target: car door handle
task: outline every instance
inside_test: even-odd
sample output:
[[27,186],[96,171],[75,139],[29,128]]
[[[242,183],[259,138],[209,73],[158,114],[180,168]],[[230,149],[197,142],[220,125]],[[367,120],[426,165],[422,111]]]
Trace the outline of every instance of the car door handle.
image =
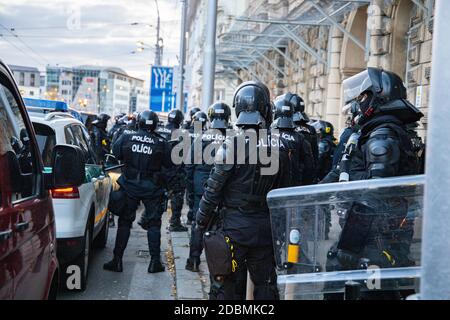
[[1,231],[0,234],[0,241],[5,241],[9,239],[12,235],[12,230],[8,230],[4,231]]
[[28,229],[29,227],[29,223],[27,220],[26,222],[22,222],[15,224],[15,230],[18,232],[22,232]]

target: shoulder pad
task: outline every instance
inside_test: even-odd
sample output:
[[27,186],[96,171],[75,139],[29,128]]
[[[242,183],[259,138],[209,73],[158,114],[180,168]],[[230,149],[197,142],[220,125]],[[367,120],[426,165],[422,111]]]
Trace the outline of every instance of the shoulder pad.
[[369,139],[372,138],[379,136],[393,137],[397,137],[398,136],[396,131],[389,127],[380,127],[378,128],[377,128],[370,133]]

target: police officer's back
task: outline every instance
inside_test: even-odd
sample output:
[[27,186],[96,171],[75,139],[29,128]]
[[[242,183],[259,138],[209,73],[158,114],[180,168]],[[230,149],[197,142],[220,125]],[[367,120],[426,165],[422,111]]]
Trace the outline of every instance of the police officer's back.
[[293,107],[294,109],[293,121],[296,126],[296,130],[304,136],[311,146],[311,148],[314,160],[314,169],[311,171],[305,171],[303,177],[303,184],[311,184],[316,182],[316,168],[318,161],[318,140],[316,132],[314,128],[308,124],[309,120],[308,116],[305,112],[305,104],[303,99],[299,95],[290,93],[289,92],[279,97],[279,99],[283,99],[285,104]]
[[281,168],[283,175],[280,186],[283,187],[300,186],[304,184],[304,174],[307,175],[314,171],[314,160],[310,143],[305,138],[303,134],[295,130],[296,127],[293,121],[294,110],[293,106],[285,103],[285,99],[284,95],[275,99],[274,103],[275,107],[274,116],[274,122],[271,127],[279,130],[279,136],[283,143],[283,150],[286,154],[288,164],[288,167]]
[[97,160],[99,163],[105,160],[105,155],[110,152],[110,141],[106,130],[110,116],[106,114],[102,113],[98,115],[96,120],[92,122],[93,128],[92,126],[91,140],[94,150],[96,154]]
[[[270,216],[266,201],[267,192],[278,186],[279,172],[264,171],[269,168],[263,165],[258,157],[256,164],[249,161],[253,152],[259,153],[261,149],[270,146],[277,148],[279,140],[270,136],[266,137],[259,136],[259,129],[268,129],[272,120],[270,94],[266,86],[257,82],[245,82],[239,86],[235,93],[233,105],[237,116],[236,126],[243,130],[234,137],[226,140],[222,148],[218,153],[214,167],[207,181],[205,189],[196,217],[196,222],[199,227],[205,228],[213,217],[219,205],[223,219],[223,229],[233,245],[234,256],[237,262],[237,272],[246,264],[255,286],[254,293],[254,299],[278,299],[270,222]],[[224,278],[224,291],[226,300],[234,297],[237,273],[231,273]],[[243,135],[248,136],[252,131],[260,138],[258,143],[254,145],[251,139],[245,139],[244,149],[238,148],[236,143]],[[246,159],[245,164],[237,164],[238,153],[243,153]],[[279,167],[287,164],[278,163]]]
[[[171,205],[172,217],[171,215],[170,221],[169,230],[177,232],[187,231],[186,227],[181,224],[181,216],[183,204],[183,200],[185,185],[185,174],[183,164],[178,165],[173,165],[170,169],[165,171],[168,183],[167,187],[168,191],[168,195]],[[168,141],[171,140],[174,132],[180,129],[184,116],[180,110],[171,110],[168,115],[168,121],[166,125],[157,131]]]
[[126,207],[119,217],[113,260],[104,265],[104,269],[118,272],[122,272],[122,259],[130,234],[130,229],[135,218],[138,206],[141,200],[145,207],[144,219],[147,232],[151,260],[148,272],[158,272],[164,270],[160,258],[160,239],[161,217],[163,212],[161,199],[164,193],[163,182],[160,175],[162,167],[171,167],[170,148],[167,142],[160,136],[154,132],[158,122],[158,116],[153,111],[145,111],[138,115],[138,130],[125,133],[119,137],[113,147],[113,153],[125,166],[118,182],[121,188],[126,194]]
[[336,148],[334,134],[334,128],[332,124],[326,121],[319,120],[316,123],[319,134],[319,153],[317,171],[317,175],[319,182],[331,171],[333,162],[333,158]]
[[[194,194],[194,202],[193,209],[195,213],[198,210],[199,204],[204,191],[205,184],[213,167],[213,160],[215,156],[215,151],[220,148],[225,139],[231,113],[230,107],[222,102],[215,102],[208,110],[208,114],[211,124],[209,130],[205,130],[202,136],[193,141],[191,148],[191,155],[190,164],[186,164],[186,179],[187,183]],[[186,269],[195,272],[199,272],[200,257],[203,247],[203,233],[194,223],[191,232],[189,257],[186,263]],[[194,116],[194,121],[198,121],[202,118],[207,118],[207,115],[202,112],[197,112]],[[201,142],[201,148],[196,152],[196,144],[200,145]],[[201,152],[202,158],[197,160],[199,153]]]

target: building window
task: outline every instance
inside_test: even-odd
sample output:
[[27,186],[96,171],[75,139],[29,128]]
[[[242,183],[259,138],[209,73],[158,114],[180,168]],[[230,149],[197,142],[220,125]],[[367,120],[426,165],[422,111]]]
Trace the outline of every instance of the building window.
[[20,72],[19,77],[19,84],[20,86],[24,86],[25,84],[25,74],[22,72]]
[[219,90],[215,90],[215,98],[216,102],[218,100],[224,100],[225,96],[225,89],[217,89]]
[[36,78],[35,74],[31,73],[33,74],[30,74],[30,86],[34,87],[35,85],[35,79],[36,81],[35,77]]

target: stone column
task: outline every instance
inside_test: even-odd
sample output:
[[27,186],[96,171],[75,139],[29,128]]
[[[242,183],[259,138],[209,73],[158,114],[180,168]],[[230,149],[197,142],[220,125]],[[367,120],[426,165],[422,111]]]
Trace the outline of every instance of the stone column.
[[340,63],[343,37],[343,33],[334,26],[331,31],[332,35],[331,48],[327,49],[331,51],[331,57],[327,89],[325,120],[331,122],[335,126],[336,132],[340,132],[342,128],[339,120],[341,113],[341,80]]

